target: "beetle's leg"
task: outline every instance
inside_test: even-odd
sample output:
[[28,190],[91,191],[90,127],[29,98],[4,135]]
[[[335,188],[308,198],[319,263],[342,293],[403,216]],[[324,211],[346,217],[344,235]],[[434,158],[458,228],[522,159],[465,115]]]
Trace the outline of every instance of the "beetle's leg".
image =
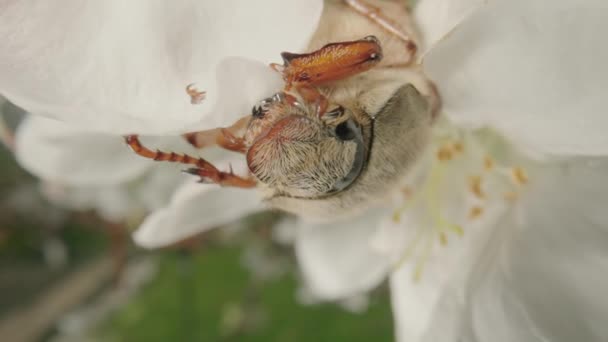
[[204,100],[206,96],[206,92],[204,91],[200,91],[194,87],[194,83],[190,83],[186,88],[186,93],[190,96],[191,102],[191,104],[199,104]]
[[216,129],[187,133],[182,136],[193,146],[197,148],[202,148],[217,145],[228,150],[242,153],[246,152],[246,147],[243,138],[239,138],[234,135],[226,128],[216,128]]
[[169,153],[160,151],[153,151],[142,145],[137,135],[129,135],[125,137],[126,143],[134,152],[143,157],[159,161],[166,161],[190,165],[195,167],[188,169],[185,172],[199,176],[204,183],[215,183],[224,186],[228,186],[244,188],[251,188],[256,186],[256,182],[254,178],[245,178],[235,175],[231,170],[228,172],[219,171],[217,168],[207,161],[201,158],[197,158],[184,154]]
[[182,136],[192,145],[197,148],[201,148],[216,145],[228,150],[242,153],[246,152],[246,145],[243,137],[239,137],[240,134],[245,128],[251,117],[247,116],[238,120],[237,122],[230,126],[225,128],[219,128],[196,132],[187,133]]
[[184,170],[184,172],[200,177],[199,183],[213,183],[218,184],[222,186],[226,186],[242,188],[253,188],[257,186],[257,181],[252,177],[245,178],[238,176],[233,173],[232,169],[228,172],[223,172],[218,170],[210,164],[213,169],[211,171],[207,168],[203,168],[199,167],[191,168]]
[[404,42],[408,54],[407,63],[411,62],[417,51],[417,46],[410,34],[406,32],[397,24],[383,14],[380,8],[371,5],[362,0],[343,0],[345,4],[346,4],[354,10],[364,16]]
[[297,91],[306,103],[314,105],[316,108],[316,115],[320,118],[326,113],[328,105],[328,101],[326,97],[319,92],[317,88],[307,84],[297,84],[295,87]]

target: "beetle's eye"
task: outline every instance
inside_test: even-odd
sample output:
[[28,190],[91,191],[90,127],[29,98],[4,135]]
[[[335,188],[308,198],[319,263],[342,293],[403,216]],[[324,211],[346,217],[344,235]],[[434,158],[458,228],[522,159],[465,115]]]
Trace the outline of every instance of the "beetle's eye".
[[356,125],[352,120],[348,120],[344,122],[343,122],[336,126],[335,130],[335,134],[340,140],[345,141],[353,140],[356,136],[355,129],[356,129]]
[[344,113],[344,108],[341,106],[339,106],[334,109],[323,114],[323,119],[327,120],[331,120],[336,119],[343,115]]

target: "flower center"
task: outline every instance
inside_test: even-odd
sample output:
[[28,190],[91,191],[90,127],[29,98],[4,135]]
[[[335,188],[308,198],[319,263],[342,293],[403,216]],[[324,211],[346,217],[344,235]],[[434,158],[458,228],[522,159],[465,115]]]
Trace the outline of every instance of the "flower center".
[[[410,261],[414,262],[413,280],[418,281],[422,276],[424,268],[428,261],[443,246],[447,246],[451,236],[462,237],[470,227],[484,227],[484,219],[489,209],[508,206],[518,199],[520,191],[530,181],[525,169],[513,162],[511,155],[513,149],[495,133],[488,130],[471,131],[465,132],[442,123],[435,131],[429,151],[409,177],[402,189],[402,203],[393,213],[393,221],[398,224],[407,219],[407,229],[415,230],[395,268],[399,268],[406,262]],[[488,219],[486,225],[493,223]]]

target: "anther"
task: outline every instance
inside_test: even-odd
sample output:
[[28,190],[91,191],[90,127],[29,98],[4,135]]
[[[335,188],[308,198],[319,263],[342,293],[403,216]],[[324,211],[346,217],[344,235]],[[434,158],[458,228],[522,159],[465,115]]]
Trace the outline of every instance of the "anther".
[[393,214],[392,219],[394,223],[399,223],[400,221],[401,214],[400,213],[397,209]]
[[464,150],[464,144],[463,146],[462,142],[456,142],[452,144],[452,150],[458,154],[462,153]]
[[484,159],[484,169],[487,171],[491,171],[494,167],[494,160],[489,156],[485,156]]
[[529,180],[527,175],[524,169],[520,167],[513,167],[511,171],[514,181],[519,185],[523,185],[527,184]]
[[469,189],[478,199],[482,199],[486,196],[482,189],[482,177],[477,175],[478,176],[471,176],[469,180]]
[[446,236],[445,232],[440,232],[439,235],[439,241],[442,246],[446,246],[448,241],[447,238],[447,234]]
[[483,213],[483,208],[478,206],[475,206],[471,208],[469,212],[469,219],[472,220],[479,218]]
[[453,154],[450,148],[445,146],[442,147],[437,150],[437,159],[440,161],[448,161],[452,159],[453,158]]

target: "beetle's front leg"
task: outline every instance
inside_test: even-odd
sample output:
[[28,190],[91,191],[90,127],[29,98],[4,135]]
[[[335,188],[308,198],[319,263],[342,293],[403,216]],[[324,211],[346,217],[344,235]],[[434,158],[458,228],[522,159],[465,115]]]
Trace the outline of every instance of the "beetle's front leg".
[[319,92],[317,88],[305,83],[297,83],[294,87],[299,94],[306,103],[313,105],[316,109],[316,114],[320,119],[326,112],[329,104],[327,99],[324,95]]
[[187,133],[183,135],[188,142],[195,147],[202,148],[216,145],[228,150],[243,153],[245,153],[247,148],[242,134],[251,117],[247,116],[238,120],[237,122],[230,126],[225,128],[219,128],[196,132]]
[[154,151],[148,148],[141,143],[137,135],[129,135],[125,137],[125,141],[130,148],[137,154],[143,157],[157,161],[165,161],[195,166],[192,168],[186,169],[185,172],[195,175],[200,177],[200,182],[205,183],[214,183],[223,186],[227,186],[245,188],[252,188],[256,186],[257,182],[253,177],[244,178],[234,174],[232,170],[226,172],[218,170],[215,166],[204,159],[190,156],[186,154],[179,154],[172,152]]

